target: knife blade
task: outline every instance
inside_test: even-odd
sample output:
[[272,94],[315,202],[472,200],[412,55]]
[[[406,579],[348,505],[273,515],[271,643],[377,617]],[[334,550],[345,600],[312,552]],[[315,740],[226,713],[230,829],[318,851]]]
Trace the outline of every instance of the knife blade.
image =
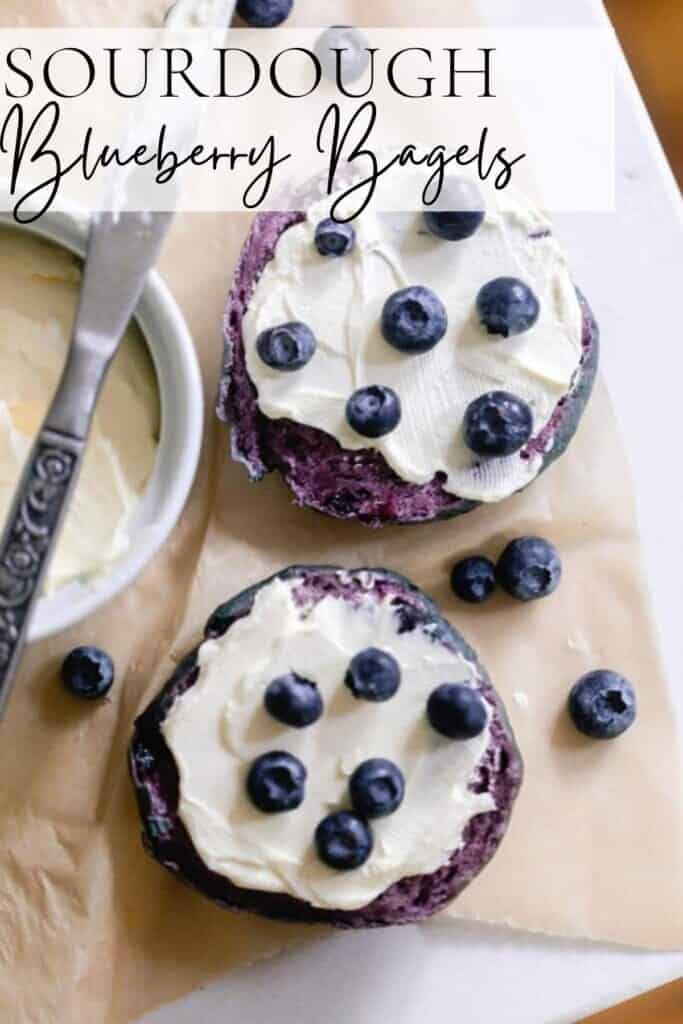
[[67,362],[51,407],[46,418],[45,427],[79,440],[86,440],[99,393],[110,364],[140,298],[148,273],[154,266],[162,243],[172,219],[172,213],[140,213],[124,211],[116,214],[107,212],[94,215],[91,225],[79,302]]

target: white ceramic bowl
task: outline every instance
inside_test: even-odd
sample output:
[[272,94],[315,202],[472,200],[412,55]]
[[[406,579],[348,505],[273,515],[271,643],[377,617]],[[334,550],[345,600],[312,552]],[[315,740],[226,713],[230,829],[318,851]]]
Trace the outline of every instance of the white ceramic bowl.
[[[155,368],[161,405],[161,433],[155,467],[129,531],[130,545],[125,555],[104,575],[82,582],[73,582],[40,599],[29,630],[29,641],[41,639],[73,625],[93,612],[128,586],[158,552],[179,519],[193,482],[201,451],[204,403],[200,372],[192,340],[184,319],[174,299],[158,274],[154,271],[149,277],[134,317],[144,336]],[[48,212],[32,225],[18,226],[9,213],[0,213],[0,223],[45,237],[84,257],[88,231],[88,217],[74,210],[70,212]]]

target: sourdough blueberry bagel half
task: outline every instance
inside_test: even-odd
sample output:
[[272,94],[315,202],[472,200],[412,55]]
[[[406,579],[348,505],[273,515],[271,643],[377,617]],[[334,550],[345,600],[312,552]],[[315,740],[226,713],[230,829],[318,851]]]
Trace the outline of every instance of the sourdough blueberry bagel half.
[[357,519],[371,525],[420,522],[467,512],[480,504],[500,501],[532,483],[570,444],[590,395],[598,364],[599,331],[587,302],[572,283],[564,255],[547,219],[529,200],[506,189],[504,201],[488,194],[477,204],[475,187],[458,179],[449,186],[481,211],[383,214],[366,210],[350,224],[337,224],[328,216],[336,196],[313,202],[305,212],[267,213],[256,216],[236,269],[225,318],[225,353],[217,406],[219,416],[231,426],[232,453],[255,481],[278,469],[299,504],[342,519]]
[[499,697],[472,649],[441,616],[435,604],[406,579],[384,569],[347,569],[296,565],[255,586],[218,608],[207,624],[204,642],[180,663],[169,682],[136,721],[129,757],[147,851],[168,869],[223,907],[278,918],[356,928],[415,922],[434,914],[460,893],[493,856],[504,835],[522,779],[522,761]]

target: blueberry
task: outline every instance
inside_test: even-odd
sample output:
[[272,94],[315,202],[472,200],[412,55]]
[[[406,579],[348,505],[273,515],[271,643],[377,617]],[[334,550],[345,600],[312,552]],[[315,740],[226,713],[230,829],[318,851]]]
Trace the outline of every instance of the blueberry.
[[429,231],[440,238],[450,241],[459,241],[470,237],[479,229],[485,218],[485,204],[480,190],[475,183],[464,179],[450,179],[436,203],[437,208],[424,211],[424,221]]
[[370,59],[367,40],[359,29],[349,26],[332,26],[324,31],[318,38],[315,44],[314,51],[320,63],[324,78],[337,83],[338,50],[342,50],[340,79],[342,85],[350,84],[360,78],[368,66]]
[[558,551],[550,542],[538,537],[523,537],[514,540],[507,545],[498,561],[497,570],[498,582],[509,595],[521,601],[529,601],[547,597],[555,591],[561,581],[562,565]]
[[323,710],[323,701],[316,684],[292,672],[272,681],[265,690],[264,703],[267,710],[275,719],[287,725],[300,728],[313,724],[321,717]]
[[393,762],[380,758],[372,758],[361,763],[352,774],[349,785],[351,801],[355,811],[364,818],[378,818],[392,814],[401,804],[404,796],[405,784],[402,773]]
[[350,664],[345,677],[345,683],[355,697],[374,702],[383,702],[393,697],[399,688],[401,677],[399,664],[391,654],[377,648],[370,647],[356,654]]
[[274,751],[262,755],[253,762],[248,773],[246,785],[249,796],[254,805],[265,813],[275,813],[293,810],[300,806],[305,796],[306,768],[296,757],[284,752]]
[[540,311],[539,301],[527,284],[515,278],[501,277],[486,284],[480,291],[476,299],[477,311],[482,325],[490,334],[506,337],[523,333],[531,328],[538,319]]
[[292,11],[294,0],[238,0],[236,7],[238,15],[249,25],[256,28],[273,27],[278,25],[285,21]]
[[299,370],[311,360],[316,350],[316,339],[312,332],[305,324],[297,322],[289,322],[263,331],[258,337],[256,343],[257,352],[264,363],[276,370],[288,372]]
[[477,691],[465,684],[445,683],[436,688],[428,698],[427,713],[430,723],[435,730],[448,738],[462,740],[473,738],[481,734],[486,727],[487,715],[485,703]]
[[354,228],[350,224],[337,222],[329,217],[318,224],[315,234],[315,245],[321,256],[341,257],[349,253],[354,246],[356,237]]
[[350,812],[342,811],[328,815],[318,824],[315,834],[315,842],[320,859],[329,866],[338,870],[351,870],[359,867],[367,861],[373,849],[373,837],[368,824],[360,817]]
[[448,319],[446,309],[436,294],[429,289],[421,286],[413,286],[401,290],[391,295],[387,300],[383,308],[381,324],[382,332],[386,341],[399,351],[410,354],[423,353],[432,349],[445,335],[448,325]]
[[464,422],[465,441],[468,447],[477,454],[485,456],[508,456],[520,450],[530,439],[533,429],[533,415],[530,407],[526,402],[505,391],[493,391],[482,395],[471,403],[466,410]]
[[632,685],[619,674],[608,670],[595,670],[584,675],[575,685],[570,694],[568,704],[570,715],[577,729],[593,739],[613,739],[624,733],[635,721],[637,710],[636,696]]
[[352,394],[346,405],[346,417],[349,424],[357,433],[365,437],[378,438],[386,435],[395,429],[401,418],[401,404],[398,395],[391,388],[379,385],[359,389]]
[[61,677],[64,684],[74,695],[90,700],[94,700],[105,696],[112,687],[115,676],[114,664],[110,656],[101,649],[90,646],[81,646],[71,651],[64,660],[61,667]]
[[459,561],[454,567],[451,574],[451,585],[455,595],[465,602],[474,604],[483,602],[491,595],[495,588],[495,566],[489,559],[478,556],[472,556]]
[[478,230],[485,218],[485,211],[466,211],[425,211],[424,218],[426,225],[431,233],[445,240],[458,241],[469,238]]

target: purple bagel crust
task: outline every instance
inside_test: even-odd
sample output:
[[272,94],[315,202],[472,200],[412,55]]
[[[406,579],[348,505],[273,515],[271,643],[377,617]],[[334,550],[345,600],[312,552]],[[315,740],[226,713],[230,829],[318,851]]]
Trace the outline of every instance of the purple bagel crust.
[[[371,526],[419,522],[458,515],[474,509],[479,504],[448,493],[444,487],[445,475],[439,472],[428,484],[418,485],[401,480],[379,452],[371,448],[353,451],[342,448],[335,438],[323,431],[285,418],[272,420],[259,411],[257,390],[247,371],[241,325],[258,279],[273,255],[282,232],[305,219],[303,212],[264,213],[255,217],[234,275],[224,321],[224,359],[218,394],[217,415],[232,426],[231,445],[233,458],[244,463],[253,482],[277,468],[299,504],[341,519],[355,518]],[[579,294],[583,315],[583,356],[569,393],[560,400],[548,425],[520,454],[523,459],[536,452],[545,453],[543,469],[564,452],[577,426],[590,395],[597,368],[599,340],[598,326],[583,295]],[[552,437],[553,447],[547,450]]]
[[[302,601],[319,600],[329,593],[353,603],[362,594],[373,593],[379,599],[391,595],[403,631],[422,627],[434,641],[466,656],[477,668],[477,685],[492,709],[491,742],[469,787],[475,792],[491,792],[497,810],[477,815],[467,824],[461,845],[441,868],[429,875],[406,877],[388,888],[367,906],[351,911],[320,909],[286,894],[247,890],[234,885],[225,877],[209,870],[198,854],[178,814],[178,774],[174,760],[159,729],[175,700],[197,681],[196,649],[180,662],[172,678],[136,721],[129,753],[129,764],[143,826],[143,843],[150,854],[166,867],[212,900],[228,909],[254,912],[268,917],[310,923],[326,923],[342,928],[376,927],[417,922],[435,913],[456,897],[493,856],[506,830],[523,774],[522,761],[501,701],[475,655],[458,633],[441,617],[435,604],[406,579],[385,569],[347,571],[328,566],[294,567],[277,574],[280,578],[300,580],[296,590]],[[219,607],[206,625],[206,637],[222,635],[238,619],[249,614],[256,593],[268,579]]]

